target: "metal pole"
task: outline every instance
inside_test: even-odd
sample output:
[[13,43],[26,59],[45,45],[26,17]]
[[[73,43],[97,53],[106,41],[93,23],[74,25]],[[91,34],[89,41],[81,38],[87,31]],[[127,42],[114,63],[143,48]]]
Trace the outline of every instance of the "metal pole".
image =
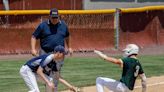
[[73,1],[71,0],[71,7],[70,5],[72,11],[73,9]]
[[120,15],[120,11],[122,11],[118,8],[116,8],[115,17],[115,24],[114,22],[115,30],[115,36],[114,34],[115,38],[115,48],[118,49],[119,49],[119,30],[120,24],[119,26],[120,21],[119,17]]
[[135,0],[135,3],[138,3],[138,0]]
[[7,0],[3,0],[3,3],[5,10],[9,10],[9,1]]
[[76,10],[76,0],[74,0],[74,10]]
[[25,6],[25,1],[23,0],[23,9],[24,11],[26,7]]
[[[9,5],[9,1],[7,0],[3,0],[3,4],[6,11],[9,11],[10,10]],[[7,15],[5,15],[6,22],[5,25],[6,23],[5,27],[7,27],[9,23],[9,16]]]

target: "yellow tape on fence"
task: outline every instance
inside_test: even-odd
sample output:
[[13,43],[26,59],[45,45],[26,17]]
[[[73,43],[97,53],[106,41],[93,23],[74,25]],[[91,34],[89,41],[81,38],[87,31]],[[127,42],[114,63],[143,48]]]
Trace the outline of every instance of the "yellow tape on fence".
[[65,14],[105,14],[106,13],[111,14],[115,12],[115,9],[108,9],[104,10],[60,10],[62,11],[58,13]]
[[49,10],[10,10],[8,11],[0,11],[0,15],[26,15],[39,14],[49,14]]
[[[107,9],[105,10],[59,10],[59,14],[102,14],[106,13],[111,14],[115,12],[117,10],[115,9]],[[1,12],[0,10],[0,15],[25,15],[40,14],[40,15],[44,14],[46,15],[47,13],[48,15],[50,10],[12,10],[6,11],[2,10]],[[135,8],[120,8],[123,14],[124,13],[128,13],[137,12],[141,12],[155,10],[164,10],[164,5],[160,5],[162,6],[150,6]]]
[[123,13],[127,13],[138,12],[150,11],[157,10],[164,10],[164,5],[162,6],[148,6],[136,8],[121,8],[121,12]]
[[[0,15],[25,15],[40,14],[49,14],[50,10],[10,10],[8,11],[0,11]],[[111,10],[107,9],[109,10],[59,10],[59,14],[99,14],[110,13],[114,13],[115,11],[115,9],[109,9]]]

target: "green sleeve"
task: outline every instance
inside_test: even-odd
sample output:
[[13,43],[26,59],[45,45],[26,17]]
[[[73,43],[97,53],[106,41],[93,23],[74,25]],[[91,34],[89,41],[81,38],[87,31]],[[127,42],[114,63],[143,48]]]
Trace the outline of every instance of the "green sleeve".
[[139,62],[140,69],[139,70],[139,74],[145,73],[144,72],[141,64]]

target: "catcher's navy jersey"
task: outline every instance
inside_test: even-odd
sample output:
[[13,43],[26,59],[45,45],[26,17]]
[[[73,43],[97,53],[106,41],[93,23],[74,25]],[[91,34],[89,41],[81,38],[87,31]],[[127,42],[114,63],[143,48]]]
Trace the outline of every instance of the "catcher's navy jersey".
[[45,54],[47,55],[42,55],[34,58],[28,61],[27,61],[25,65],[28,65],[29,67],[29,69],[30,67],[33,72],[36,72],[39,66],[41,66],[43,68],[43,72],[48,75],[50,75],[48,74],[52,71],[58,71],[56,62],[54,61],[53,60],[54,55],[52,54]]
[[124,83],[130,90],[133,90],[135,81],[138,76],[138,74],[140,74],[144,73],[144,72],[140,63],[137,59],[127,57],[122,59],[123,63],[123,70],[122,77],[120,81]]

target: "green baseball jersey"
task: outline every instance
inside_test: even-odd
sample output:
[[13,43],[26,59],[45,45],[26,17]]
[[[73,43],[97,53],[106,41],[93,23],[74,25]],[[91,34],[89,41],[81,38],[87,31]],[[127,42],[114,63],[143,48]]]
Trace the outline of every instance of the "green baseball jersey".
[[130,90],[133,90],[136,78],[137,78],[138,74],[140,74],[144,73],[144,72],[140,63],[138,59],[136,59],[127,57],[125,58],[120,59],[123,61],[123,67],[122,78],[119,80],[126,85]]

